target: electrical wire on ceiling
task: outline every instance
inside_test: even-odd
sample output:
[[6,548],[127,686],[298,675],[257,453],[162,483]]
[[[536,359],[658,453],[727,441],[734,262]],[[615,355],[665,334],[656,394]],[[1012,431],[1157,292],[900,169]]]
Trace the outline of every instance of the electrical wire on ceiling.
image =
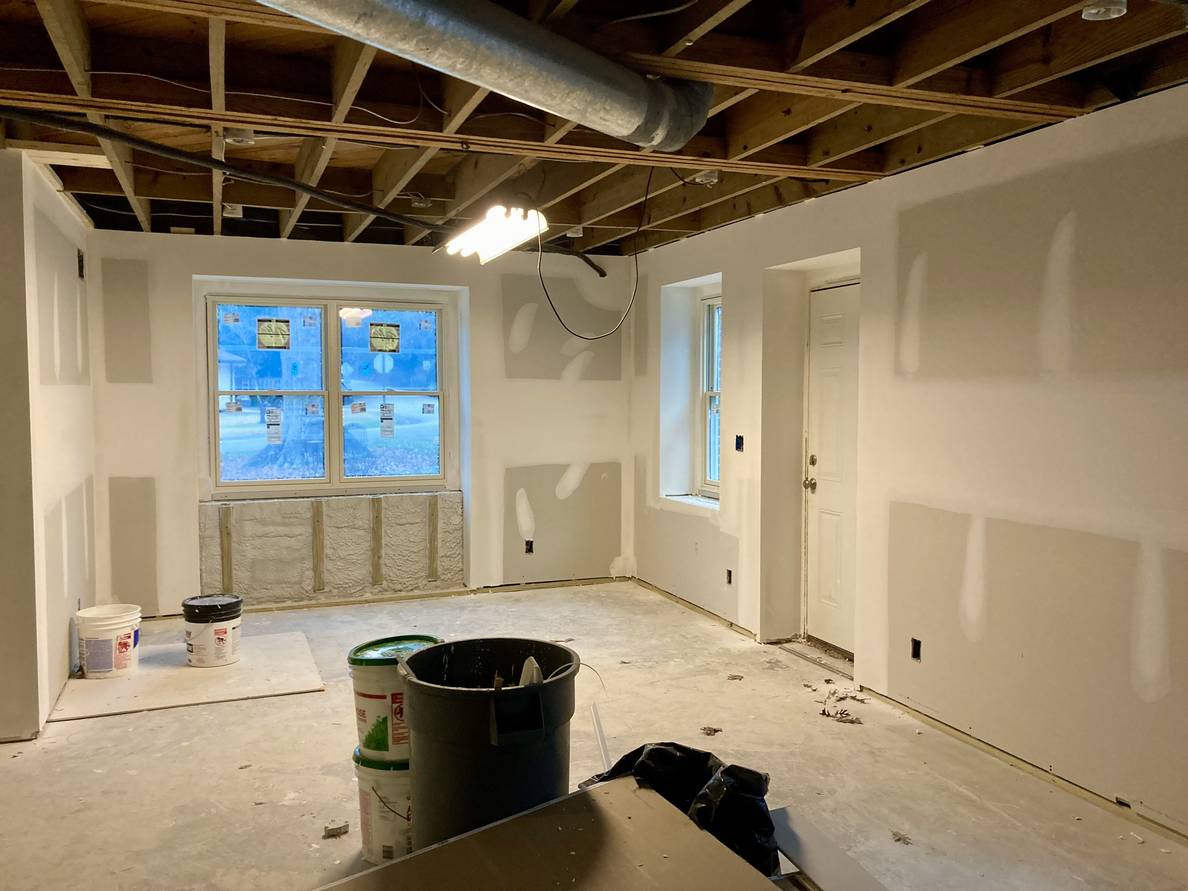
[[[555,304],[546,284],[542,270],[542,261],[545,246],[538,231],[537,236],[538,255],[537,260],[537,272],[539,281],[548,303],[555,317],[564,330],[574,337],[586,341],[595,341],[611,337],[619,331],[631,312],[636,300],[639,283],[639,250],[635,251],[633,255],[634,265],[633,284],[627,306],[616,324],[607,332],[596,335],[588,335],[577,332],[565,322]],[[638,236],[643,226],[646,215],[652,177],[655,168],[649,168],[643,201],[638,222],[632,237]]]
[[[392,212],[384,208],[336,195],[325,190],[285,176],[237,167],[215,158],[192,154],[103,125],[46,111],[0,105],[0,117],[20,121],[57,127],[125,145],[166,159],[222,172],[241,181],[281,187],[315,198],[340,209],[379,218],[405,226],[441,233],[453,233],[453,228],[425,220]],[[541,248],[550,252],[575,256],[596,272],[601,277],[606,277],[606,272],[583,253],[559,246],[549,245]]]
[[665,9],[635,14],[616,19],[603,23],[600,27],[604,28],[609,26],[628,22],[661,17],[681,12],[697,4],[700,0],[688,0],[690,1],[677,6]]

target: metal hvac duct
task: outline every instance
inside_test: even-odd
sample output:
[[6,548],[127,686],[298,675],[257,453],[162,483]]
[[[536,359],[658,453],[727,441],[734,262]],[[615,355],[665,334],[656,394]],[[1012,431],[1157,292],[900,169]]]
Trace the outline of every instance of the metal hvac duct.
[[263,4],[399,56],[623,140],[662,151],[674,151],[684,146],[706,121],[713,90],[710,84],[647,78],[486,0],[260,0]]

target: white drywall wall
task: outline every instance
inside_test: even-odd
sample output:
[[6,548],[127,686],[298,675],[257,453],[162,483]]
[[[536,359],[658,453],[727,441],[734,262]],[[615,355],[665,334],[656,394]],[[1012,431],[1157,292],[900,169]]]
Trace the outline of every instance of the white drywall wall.
[[[781,580],[767,574],[776,551],[800,551],[798,527],[778,542],[763,525],[770,504],[800,504],[801,492],[769,469],[782,461],[801,467],[799,441],[770,454],[771,399],[802,383],[793,367],[772,378],[762,358],[794,329],[769,325],[774,290],[764,270],[841,251],[861,249],[861,288],[856,672],[858,680],[1108,796],[1122,796],[1168,822],[1188,822],[1188,791],[1182,770],[1172,779],[1188,730],[1188,323],[1185,211],[1188,201],[1188,89],[1183,86],[933,165],[694,237],[645,255],[648,349],[632,395],[634,449],[650,476],[657,469],[661,287],[702,275],[723,274],[723,442],[745,433],[747,452],[724,451],[721,517],[692,517],[646,492],[646,510],[636,512],[641,577],[679,594],[689,534],[727,533],[739,543],[739,588],[730,618],[768,639],[799,630],[800,567],[783,564]],[[939,554],[954,533],[960,544],[955,582],[946,576],[949,561],[907,547],[931,539]],[[1084,554],[1114,561],[1094,574],[1126,583],[1084,585]],[[896,507],[905,504],[971,519],[968,524]],[[909,636],[925,641],[921,663],[909,660]],[[707,575],[723,568],[702,557]],[[715,610],[715,599],[690,597]]]
[[26,738],[38,732],[68,676],[74,656],[71,620],[76,609],[94,604],[93,411],[88,335],[90,324],[85,284],[78,276],[77,253],[86,242],[86,231],[38,167],[15,153],[0,153],[0,234],[6,326],[2,354],[4,364],[4,455],[2,481],[6,582],[2,596],[5,613],[0,659],[6,682],[0,704],[0,738]]
[[[514,252],[486,267],[423,248],[97,231],[92,238],[93,268],[100,269],[100,259],[139,261],[147,264],[151,383],[110,383],[104,371],[104,348],[95,343],[98,459],[97,510],[105,513],[108,477],[153,477],[156,481],[156,533],[158,612],[177,612],[181,599],[199,590],[199,484],[206,453],[200,434],[205,362],[192,299],[194,277],[289,279],[295,282],[321,282],[427,285],[460,289],[461,374],[469,386],[469,432],[462,436],[461,474],[466,513],[467,585],[503,584],[504,468],[576,461],[624,461],[628,436],[624,406],[630,383],[621,375],[616,380],[508,379],[500,278],[506,274],[535,275],[534,256]],[[611,274],[602,280],[575,259],[551,256],[545,260],[546,275],[572,280],[588,302],[613,310],[622,306],[631,285],[628,263],[612,258],[605,264]],[[541,312],[536,327],[556,324],[549,314]],[[99,554],[109,553],[109,542],[100,541]],[[96,294],[103,295],[103,283],[95,281]],[[630,508],[629,492],[621,500]]]

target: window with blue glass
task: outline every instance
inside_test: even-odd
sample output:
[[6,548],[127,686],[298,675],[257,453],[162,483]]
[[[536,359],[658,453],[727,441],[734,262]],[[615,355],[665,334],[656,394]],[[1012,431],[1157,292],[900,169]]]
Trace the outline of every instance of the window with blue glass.
[[328,301],[284,302],[212,301],[212,375],[216,485],[241,488],[285,483],[318,486],[376,481],[409,482],[442,480],[443,397],[440,366],[441,309],[434,307],[347,304]]
[[718,498],[721,477],[720,456],[721,432],[721,358],[722,310],[720,297],[703,301],[701,334],[702,352],[700,431],[700,446],[697,453],[701,456],[699,473],[700,481],[699,489],[702,496]]

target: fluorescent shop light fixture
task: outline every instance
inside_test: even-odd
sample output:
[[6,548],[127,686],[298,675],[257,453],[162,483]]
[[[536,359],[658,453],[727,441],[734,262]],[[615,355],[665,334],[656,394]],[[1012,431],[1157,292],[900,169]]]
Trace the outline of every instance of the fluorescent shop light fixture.
[[477,253],[481,264],[484,265],[516,247],[546,231],[548,227],[547,221],[541,213],[532,209],[526,211],[521,208],[507,208],[501,205],[495,205],[489,209],[483,219],[450,239],[446,246],[447,254],[467,257]]

